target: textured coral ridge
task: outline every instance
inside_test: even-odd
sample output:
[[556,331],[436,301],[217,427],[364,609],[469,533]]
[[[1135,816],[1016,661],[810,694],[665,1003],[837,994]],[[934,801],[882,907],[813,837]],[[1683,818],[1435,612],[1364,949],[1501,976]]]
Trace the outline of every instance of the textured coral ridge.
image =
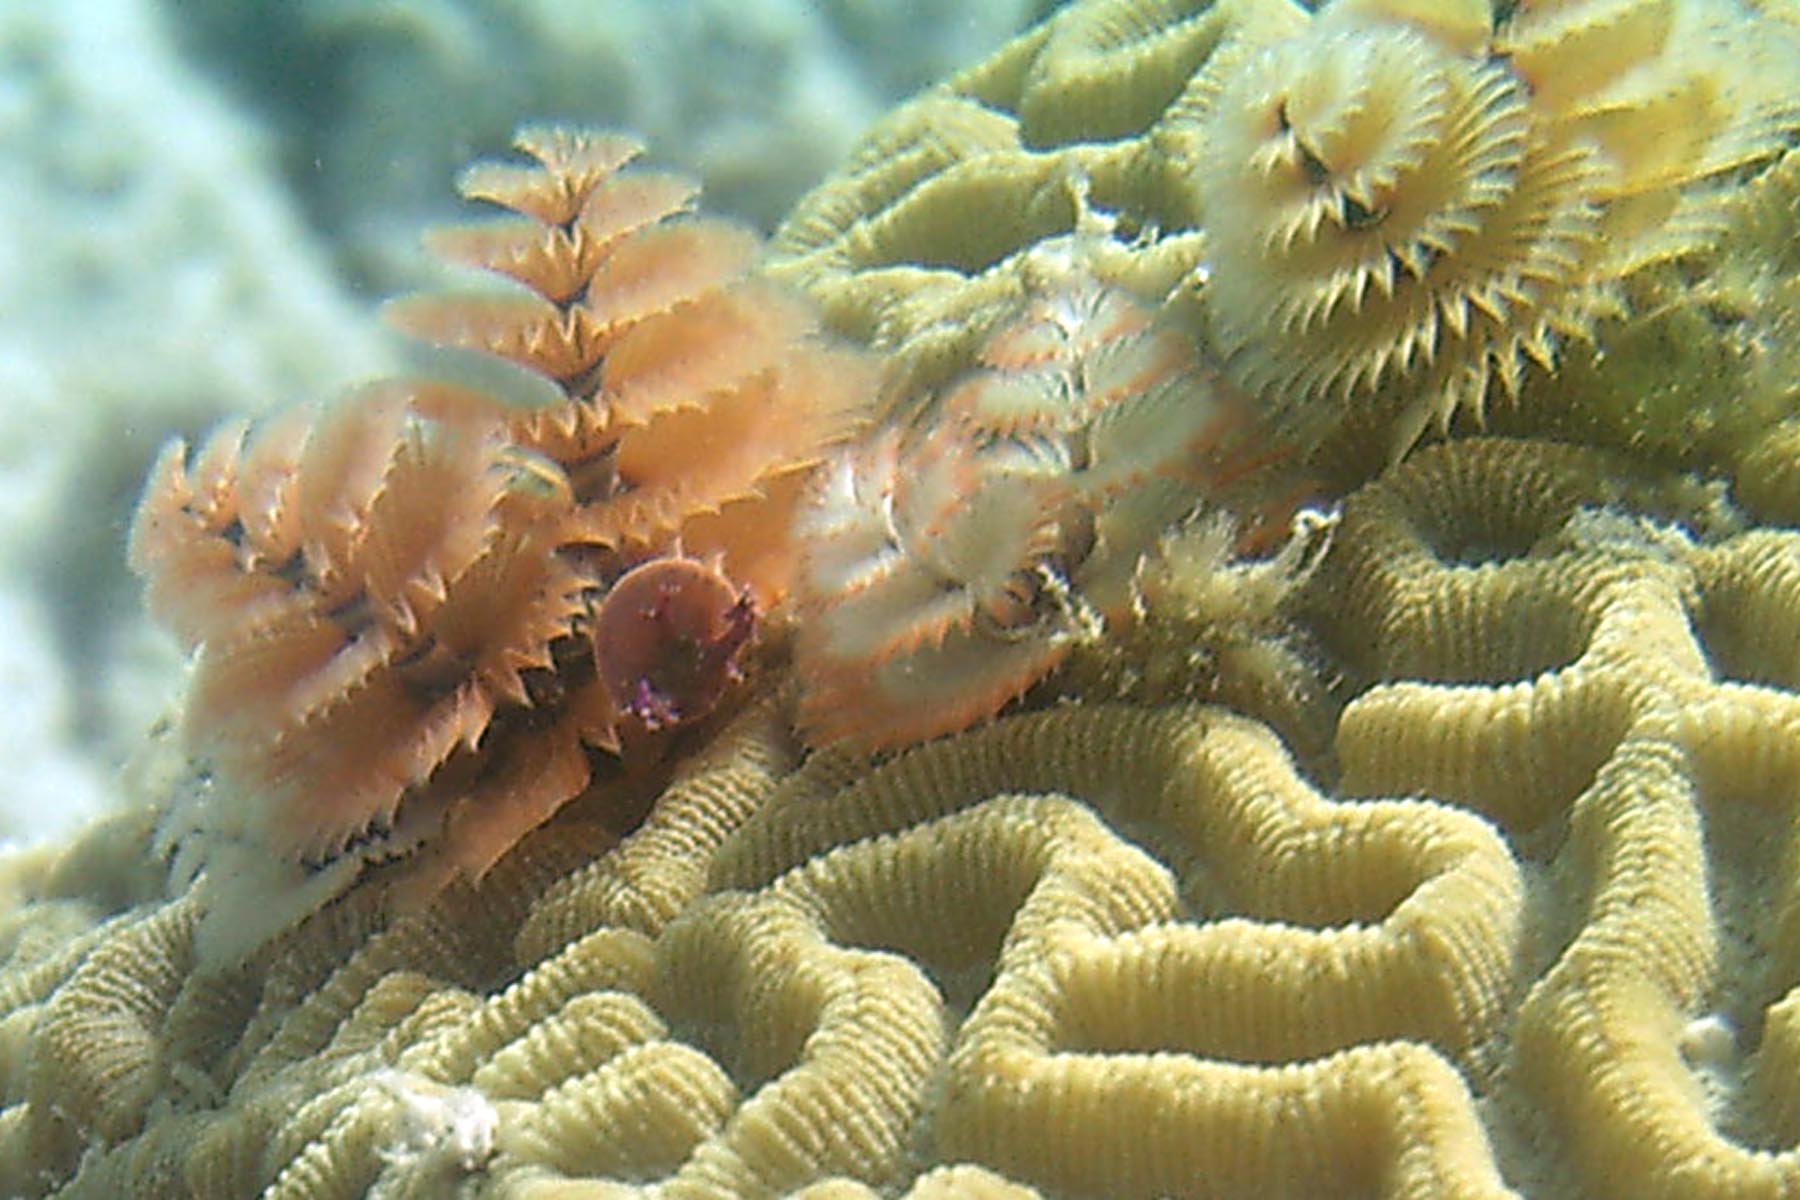
[[806,471],[849,429],[868,380],[861,362],[818,341],[805,306],[752,275],[759,244],[742,228],[688,214],[695,188],[680,178],[622,168],[639,150],[630,139],[557,129],[525,129],[518,141],[535,162],[477,164],[460,189],[509,213],[433,234],[440,253],[508,278],[516,288],[418,297],[395,306],[394,321],[428,339],[504,360],[522,371],[495,388],[535,402],[514,408],[483,388],[421,379],[380,384],[332,405],[291,411],[250,432],[241,423],[220,429],[196,452],[171,444],[154,471],[132,533],[131,562],[147,578],[150,609],[199,653],[185,718],[186,742],[210,773],[193,804],[178,806],[164,837],[213,867],[214,880],[287,864],[319,869],[304,889],[316,900],[362,858],[393,857],[424,843],[431,874],[481,874],[520,836],[588,786],[598,755],[652,758],[660,734],[706,715],[731,683],[756,621],[782,602],[791,568],[788,517]]
[[[1314,15],[1278,0],[1216,5],[1088,0],[889,116],[840,175],[803,200],[777,237],[786,272],[820,300],[837,327],[893,351],[928,381],[957,372],[1021,286],[1021,251],[1074,225],[1063,181],[1072,174],[1090,181],[1094,205],[1118,215],[1117,235],[1100,259],[1103,278],[1175,309],[1284,434],[1316,447],[1315,463],[1334,482],[1357,483],[1431,428],[1482,418],[1494,398],[1528,392],[1575,348],[1598,339],[1594,379],[1583,389],[1544,388],[1530,409],[1539,428],[1633,370],[1603,353],[1620,320],[1677,303],[1694,264],[1712,254],[1741,210],[1742,185],[1790,147],[1800,116],[1800,45],[1791,26],[1727,0],[1609,0],[1593,3],[1404,3],[1397,0],[1336,0]],[[1742,435],[1728,404],[1704,392],[1722,348],[1743,340],[1736,330],[1694,322],[1665,373],[1696,384],[1680,394]],[[1677,403],[1649,411],[1651,431],[1621,419],[1607,431],[1619,441],[1693,442],[1678,431],[1708,424]],[[1706,446],[1727,460],[1740,446]]]
[[[1340,1],[1317,16],[1264,0],[1209,7],[1087,0],[879,128],[848,176],[805,203],[785,230],[786,267],[844,328],[890,352],[889,421],[846,448],[849,360],[818,346],[804,309],[754,274],[742,232],[686,215],[687,186],[624,168],[629,142],[528,130],[528,163],[477,166],[463,188],[509,214],[435,239],[443,253],[513,279],[515,290],[406,301],[394,319],[430,339],[512,364],[473,384],[403,383],[166,455],[133,542],[159,612],[199,647],[195,697],[240,726],[205,778],[148,772],[174,817],[121,816],[65,850],[0,860],[0,1195],[200,1197],[984,1197],[1049,1200],[1218,1196],[1750,1200],[1800,1195],[1800,879],[1791,845],[1800,780],[1800,532],[1758,525],[1668,460],[1730,470],[1758,520],[1793,511],[1791,383],[1757,388],[1751,418],[1725,413],[1782,354],[1726,356],[1717,441],[1688,455],[1608,349],[1687,329],[1675,373],[1791,327],[1794,152],[1765,170],[1787,134],[1790,23],[1724,2],[1518,5]],[[210,836],[209,880],[243,848],[291,868],[312,915],[220,969],[202,891],[165,901],[148,875],[189,823]],[[1273,500],[1258,486],[1236,512],[1244,435],[1263,449],[1309,443],[1332,484],[1377,474],[1265,561],[1232,558],[1235,523]],[[798,682],[726,708],[673,762],[640,778],[633,758],[728,684],[748,637],[791,590]],[[417,835],[433,886],[406,907],[311,867],[405,849]],[[1516,384],[1528,440],[1458,437],[1389,463],[1395,447]],[[303,798],[341,830],[320,847],[228,793]],[[1070,698],[963,730],[1060,665]],[[872,765],[856,745],[799,752],[794,710],[809,737],[892,744],[947,733]],[[1221,279],[1236,254],[1269,259],[1254,319],[1225,312],[1263,282]],[[355,719],[379,699],[403,744],[382,743]],[[1566,426],[1630,447],[1616,452],[1545,440]],[[1611,413],[1584,425],[1568,412],[1611,395]]]
[[66,1196],[917,1197],[1779,1197],[1800,1188],[1800,979],[1790,830],[1800,765],[1800,533],[1738,526],[1710,491],[1595,450],[1494,438],[1430,448],[1349,499],[1308,610],[1347,675],[1330,791],[1298,770],[1270,728],[1218,707],[1080,704],[1021,714],[905,752],[877,768],[837,750],[796,762],[780,704],[750,706],[682,767],[643,826],[605,855],[611,834],[568,808],[474,885],[455,883],[427,911],[393,920],[357,891],[230,973],[196,972],[193,901],[144,901],[145,820],[113,822],[66,851],[6,863],[0,1008],[0,1190]]

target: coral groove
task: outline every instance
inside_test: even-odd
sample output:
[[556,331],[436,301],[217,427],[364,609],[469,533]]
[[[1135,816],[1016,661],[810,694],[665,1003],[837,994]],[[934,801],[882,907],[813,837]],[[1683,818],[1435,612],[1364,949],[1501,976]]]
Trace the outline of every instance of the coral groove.
[[[635,168],[630,138],[527,128],[518,160],[471,167],[461,186],[491,217],[432,235],[440,255],[486,272],[485,289],[402,301],[393,319],[435,344],[427,373],[165,452],[131,537],[151,607],[196,653],[185,721],[152,737],[130,779],[143,800],[59,849],[0,854],[0,1193],[40,1197],[961,1200],[1355,1196],[1363,1200],[1778,1200],[1800,1189],[1800,544],[1794,372],[1800,25],[1791,0],[1331,0],[1312,12],[1280,0],[1083,0],[899,111],[783,227],[772,269],[746,230],[692,214],[689,184]],[[874,354],[832,344],[808,303]]]

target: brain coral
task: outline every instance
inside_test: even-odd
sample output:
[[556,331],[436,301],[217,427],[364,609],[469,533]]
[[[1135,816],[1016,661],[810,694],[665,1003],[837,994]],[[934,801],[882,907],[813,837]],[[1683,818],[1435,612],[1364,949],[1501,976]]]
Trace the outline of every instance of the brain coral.
[[[1787,328],[1793,153],[1775,163],[1791,75],[1736,81],[1710,56],[1782,54],[1792,25],[1725,3],[1483,5],[1344,0],[1317,15],[1257,0],[1211,7],[1087,0],[879,128],[850,172],[794,214],[787,267],[841,324],[890,351],[890,421],[841,459],[814,496],[860,498],[862,464],[925,445],[904,483],[928,493],[974,460],[1005,483],[992,508],[902,504],[899,479],[801,574],[875,580],[911,532],[932,531],[945,568],[894,593],[936,615],[917,644],[954,630],[994,632],[1039,598],[945,531],[1018,515],[1013,544],[1080,560],[1068,496],[1106,466],[1081,405],[1071,345],[1139,378],[1164,336],[1085,339],[1041,316],[1041,253],[1083,241],[1081,294],[1134,329],[1213,332],[1177,346],[1188,398],[1232,377],[1290,429],[1282,388],[1363,405],[1320,437],[1312,466],[1370,476],[1267,561],[1230,561],[1231,524],[1202,517],[1135,552],[1103,643],[1068,653],[1071,695],[885,756],[798,744],[805,682],[774,674],[677,762],[628,833],[604,796],[576,795],[494,861],[397,913],[374,887],[352,888],[226,970],[208,964],[195,894],[159,895],[155,813],[193,784],[178,770],[140,773],[153,810],[119,816],[61,851],[0,859],[0,1192],[50,1196],[630,1198],[927,1197],[1775,1200],[1800,1193],[1800,531],[1775,525],[1796,495],[1777,351],[1742,356],[1715,403],[1771,379],[1733,435],[1687,459],[1667,426],[1633,433],[1637,389],[1606,367],[1607,344],[1708,325],[1688,365]],[[583,154],[540,145],[540,167],[477,170],[470,190],[505,197],[518,216],[442,244],[526,280],[528,294],[399,310],[441,341],[498,350],[538,375],[505,386],[550,400],[468,451],[509,499],[566,513],[581,563],[630,598],[623,624],[736,630],[723,592],[662,602],[664,517],[686,493],[624,444],[672,411],[650,355],[594,356],[635,336],[589,304],[656,288],[631,270],[595,290],[574,222]],[[1231,253],[1192,170],[1208,154],[1284,202],[1251,205],[1290,284],[1335,261],[1356,279],[1233,343],[1213,283]],[[1373,369],[1314,385],[1304,364],[1251,365],[1295,321],[1322,348],[1407,313],[1440,324]],[[1388,460],[1414,422],[1475,406],[1446,361],[1501,381],[1518,369],[1525,437],[1454,436]],[[1508,212],[1561,247],[1460,310],[1433,286],[1477,278],[1460,259]],[[171,475],[168,517],[215,527],[223,463],[264,452],[231,436]],[[788,310],[735,300],[734,282],[674,304],[735,341]],[[155,592],[171,614],[264,611],[255,588]],[[738,395],[737,354],[698,355],[672,374]],[[1337,258],[1391,220],[1416,234],[1389,261]],[[369,603],[402,627],[418,589],[370,587]],[[280,528],[253,523],[219,538],[235,564]],[[1063,470],[1048,533],[1036,502],[1045,465]],[[1553,408],[1618,401],[1585,426]],[[1699,114],[1681,137],[1655,135],[1684,104]],[[453,403],[431,400],[421,418],[455,432]],[[590,668],[646,679],[623,652]],[[1577,424],[1604,447],[1544,437]],[[1585,362],[1554,337],[1592,332]]]
[[[456,884],[423,913],[392,919],[355,891],[231,973],[195,970],[193,905],[103,890],[108,876],[34,860],[13,868],[0,1017],[0,1186],[34,1195],[501,1196],[937,1196],[1780,1197],[1800,1185],[1796,904],[1786,832],[1800,783],[1800,534],[1742,526],[1711,491],[1603,451],[1477,438],[1427,450],[1352,497],[1311,584],[1315,626],[1348,677],[1327,789],[1300,772],[1269,728],[1219,707],[1077,704],[1007,718],[869,767],[857,754],[821,751],[795,768],[780,705],[753,706],[683,768],[643,827],[614,852],[582,806],[571,806],[476,885]],[[65,855],[95,865],[123,862],[147,834],[142,821],[100,829]]]
[[1794,220],[1800,198],[1800,150],[1790,149],[1775,165],[1721,200],[1722,233],[1706,252],[1636,277],[1631,288],[1633,318],[1610,326],[1600,344],[1569,346],[1555,377],[1527,381],[1517,407],[1492,413],[1494,429],[1531,430],[1616,445],[1683,467],[1725,466],[1735,478],[1737,499],[1762,519],[1790,524],[1800,521],[1800,453],[1796,453],[1796,399],[1800,385],[1800,258]]

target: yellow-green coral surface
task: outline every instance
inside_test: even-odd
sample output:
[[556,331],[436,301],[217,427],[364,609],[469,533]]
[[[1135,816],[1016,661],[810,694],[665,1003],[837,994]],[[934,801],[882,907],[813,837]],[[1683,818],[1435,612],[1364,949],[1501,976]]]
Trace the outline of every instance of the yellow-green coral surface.
[[751,708],[676,779],[645,827],[615,853],[573,812],[524,845],[481,886],[385,926],[352,895],[231,974],[194,973],[191,904],[145,900],[125,872],[144,823],[112,822],[63,852],[9,863],[0,1073],[0,1186],[18,1194],[202,1196],[937,1196],[1778,1197],[1800,1188],[1800,886],[1792,839],[1800,768],[1800,532],[1734,526],[1708,490],[1642,470],[1616,454],[1544,443],[1476,439],[1430,448],[1351,498],[1311,594],[1320,633],[1347,675],[1330,768],[1302,774],[1271,729],[1219,707],[1063,704],[923,746],[872,769],[835,752],[793,766],[779,709]]
[[[1523,335],[1474,334],[1489,418],[1514,436],[1466,437],[1476,402],[1427,355],[1323,384],[1261,365],[1246,325],[1209,350],[1247,387],[1344,405],[1312,461],[1324,479],[1359,482],[1296,570],[1244,568],[1225,600],[1205,590],[1207,537],[1171,538],[1138,580],[1144,600],[1174,604],[999,721],[872,763],[840,751],[800,754],[782,695],[754,701],[683,766],[642,827],[619,846],[576,803],[471,887],[398,918],[355,890],[230,971],[198,969],[193,900],[163,897],[150,813],[123,813],[71,844],[0,860],[0,1196],[746,1198],[1568,1197],[1755,1200],[1800,1195],[1800,547],[1792,346],[1796,158],[1778,85],[1706,72],[1719,47],[1778,56],[1797,22],[1774,3],[1521,4],[1499,25],[1484,4],[1341,1],[1318,17],[1280,4],[1089,0],[901,112],[788,224],[786,269],[850,332],[892,352],[897,404],[950,374],[1019,296],[1013,257],[1103,215],[1079,240],[1093,270],[1168,307],[1207,347],[1219,320],[1196,268],[1222,269],[1193,163],[1226,163],[1215,123],[1270,63],[1329,64],[1323,83],[1284,73],[1274,132],[1304,134],[1248,159],[1332,178],[1325,134],[1393,151],[1325,103],[1400,45],[1503,111],[1512,178],[1599,188],[1559,219],[1571,247],[1588,219],[1620,235],[1556,298],[1517,277],[1482,300],[1530,317]],[[1363,232],[1384,205],[1370,175],[1286,233]],[[1208,662],[1268,660],[1245,684],[1183,680],[1174,649],[1180,629],[1201,630]],[[1386,427],[1448,398],[1454,437],[1403,455]],[[1670,95],[1712,123],[1660,157],[1644,128],[1669,134]],[[1300,324],[1321,339],[1357,332],[1333,300]],[[1243,597],[1266,585],[1273,614],[1218,630]],[[179,763],[140,786],[153,797],[182,777]]]

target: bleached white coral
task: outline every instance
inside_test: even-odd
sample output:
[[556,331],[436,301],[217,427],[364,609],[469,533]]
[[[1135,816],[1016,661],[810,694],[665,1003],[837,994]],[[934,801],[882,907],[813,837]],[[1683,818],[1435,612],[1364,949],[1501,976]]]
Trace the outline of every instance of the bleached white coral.
[[475,1088],[449,1086],[411,1072],[390,1068],[373,1072],[368,1083],[393,1101],[394,1115],[390,1138],[380,1150],[383,1160],[423,1171],[479,1171],[494,1152],[499,1114],[488,1098]]

